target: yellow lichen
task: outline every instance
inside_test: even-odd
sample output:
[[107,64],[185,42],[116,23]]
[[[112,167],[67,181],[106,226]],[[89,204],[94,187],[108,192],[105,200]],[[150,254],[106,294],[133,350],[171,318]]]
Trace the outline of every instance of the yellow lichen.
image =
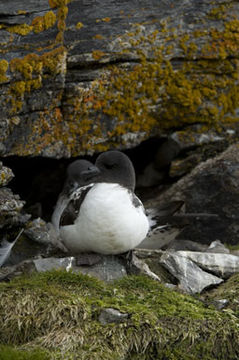
[[32,31],[33,27],[27,24],[22,24],[20,25],[16,25],[7,27],[6,29],[8,32],[18,34],[24,36],[28,34]]
[[22,80],[13,82],[10,87],[9,92],[11,102],[12,106],[12,113],[15,113],[21,109],[22,103],[19,102],[19,98],[23,100],[26,92],[30,92],[38,89],[42,87],[42,79],[51,76],[51,78],[62,71],[62,62],[65,58],[65,50],[62,46],[58,48],[53,50],[45,53],[41,55],[33,54],[29,54],[20,60],[16,58],[11,60],[10,65],[10,69],[12,73],[17,73],[22,76]]
[[107,17],[100,19],[104,22],[110,22],[111,20],[111,18],[110,17]]
[[48,0],[49,4],[51,8],[58,8],[64,6],[65,6],[71,2],[73,0]]
[[96,50],[92,52],[92,55],[93,59],[98,60],[102,58],[105,54],[103,51],[99,50]]
[[[136,56],[138,64],[126,67],[108,66],[102,77],[92,82],[92,86],[88,89],[80,88],[79,95],[66,99],[67,105],[64,111],[64,118],[57,103],[53,103],[48,110],[42,112],[40,117],[32,126],[32,131],[36,137],[36,146],[34,151],[38,152],[60,140],[73,156],[88,151],[102,151],[118,141],[122,143],[122,136],[128,132],[139,132],[144,133],[146,138],[151,133],[159,132],[189,124],[199,123],[217,127],[225,121],[235,121],[239,100],[239,87],[237,83],[239,76],[239,63],[235,58],[239,52],[238,30],[239,26],[238,20],[234,18],[224,22],[224,27],[206,29],[202,28],[186,34],[170,27],[166,21],[160,24],[159,28],[149,33],[138,26],[121,37],[119,44],[123,47],[118,56],[124,55],[128,52]],[[22,76],[24,84],[16,83],[10,94],[17,104],[12,103],[15,109],[20,108],[20,102],[27,93],[42,86],[42,81],[47,77],[52,78],[62,70],[63,54],[62,49],[57,51],[29,57],[11,62],[11,70]],[[67,0],[49,0],[50,7],[57,8],[56,15],[58,31],[56,42],[63,42],[64,31],[66,27],[65,22],[67,14]],[[101,62],[106,53],[100,50],[92,50],[92,57],[95,62]],[[178,53],[185,59],[175,67],[173,62],[166,60],[174,57]],[[165,38],[166,46],[158,45],[161,37]],[[219,14],[217,9],[211,12],[215,19]],[[95,22],[110,21],[110,18],[101,18]],[[93,39],[102,39],[102,35],[96,34]],[[33,149],[27,148],[25,154],[32,153]],[[79,30],[83,25],[80,21],[76,26]],[[110,131],[107,124],[112,123]]]
[[19,10],[16,12],[20,15],[24,15],[27,14],[27,11],[23,10]]
[[4,60],[0,60],[0,83],[8,81],[8,79],[6,75],[7,69],[8,71],[8,65],[9,67],[8,61],[7,61],[3,59]]
[[82,28],[84,26],[82,22],[78,22],[75,27],[77,28],[75,29],[79,29],[78,30]]
[[33,29],[34,32],[37,33],[44,31],[55,25],[56,21],[56,16],[54,12],[53,11],[49,11],[43,16],[39,16],[33,19],[32,23]]

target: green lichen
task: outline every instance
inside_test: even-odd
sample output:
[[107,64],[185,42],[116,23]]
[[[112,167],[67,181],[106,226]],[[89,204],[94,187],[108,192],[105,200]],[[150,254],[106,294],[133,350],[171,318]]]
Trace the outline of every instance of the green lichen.
[[[239,349],[239,319],[234,310],[219,312],[211,305],[204,305],[202,301],[166,288],[157,282],[145,277],[139,276],[126,277],[111,284],[105,284],[93,278],[87,276],[59,271],[54,271],[27,277],[22,277],[9,283],[0,283],[0,336],[2,345],[15,346],[16,350],[41,351],[49,356],[49,359],[72,359],[77,355],[77,359],[105,360],[120,359],[168,359],[195,360],[200,359],[215,360],[236,360]],[[98,320],[101,310],[108,307],[114,308],[124,313],[130,314],[124,323],[103,325]],[[5,351],[5,356],[0,356],[1,360],[8,359]]]

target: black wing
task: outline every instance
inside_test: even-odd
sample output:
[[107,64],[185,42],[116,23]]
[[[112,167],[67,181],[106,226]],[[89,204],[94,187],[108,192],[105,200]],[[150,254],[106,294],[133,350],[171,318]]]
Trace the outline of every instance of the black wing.
[[85,198],[87,194],[94,184],[92,184],[85,186],[81,187],[76,190],[71,194],[71,198],[68,204],[62,213],[60,220],[60,226],[70,225],[74,224],[74,222],[78,216],[78,215],[80,211],[81,205]]

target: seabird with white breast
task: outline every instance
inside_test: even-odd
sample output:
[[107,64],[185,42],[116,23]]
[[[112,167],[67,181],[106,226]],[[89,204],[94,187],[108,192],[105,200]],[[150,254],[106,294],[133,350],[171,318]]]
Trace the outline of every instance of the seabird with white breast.
[[[161,224],[158,227],[158,217],[162,219],[167,215],[170,215],[182,206],[182,202],[175,202],[166,209],[164,208],[153,214],[146,215],[144,207],[141,201],[134,193],[135,187],[135,173],[133,165],[128,156],[119,151],[108,151],[99,155],[96,161],[94,170],[88,174],[89,169],[78,175],[82,180],[78,181],[79,185],[70,195],[64,208],[57,217],[57,222],[59,226],[59,231],[62,243],[66,249],[73,254],[85,252],[93,252],[103,254],[119,254],[124,253],[138,246],[147,236],[159,231],[167,226]],[[82,179],[88,176],[88,183],[83,184]]]
[[[75,190],[72,195],[67,207],[62,213],[60,221],[60,236],[65,247],[72,253],[89,252],[94,252],[104,254],[118,254],[126,252],[136,247],[147,235],[149,228],[149,221],[145,213],[144,207],[138,197],[134,194],[135,184],[135,173],[133,165],[129,158],[123,153],[119,151],[107,151],[98,156],[95,164],[101,173],[95,179],[93,186],[88,186],[84,191],[80,190]],[[71,211],[72,217],[66,221],[65,214],[70,206],[75,210]]]

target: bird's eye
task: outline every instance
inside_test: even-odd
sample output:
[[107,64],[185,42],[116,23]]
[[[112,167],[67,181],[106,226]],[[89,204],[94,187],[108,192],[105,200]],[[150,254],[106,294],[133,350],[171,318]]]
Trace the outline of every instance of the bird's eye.
[[114,164],[112,164],[106,163],[105,166],[107,169],[112,169],[114,166]]

